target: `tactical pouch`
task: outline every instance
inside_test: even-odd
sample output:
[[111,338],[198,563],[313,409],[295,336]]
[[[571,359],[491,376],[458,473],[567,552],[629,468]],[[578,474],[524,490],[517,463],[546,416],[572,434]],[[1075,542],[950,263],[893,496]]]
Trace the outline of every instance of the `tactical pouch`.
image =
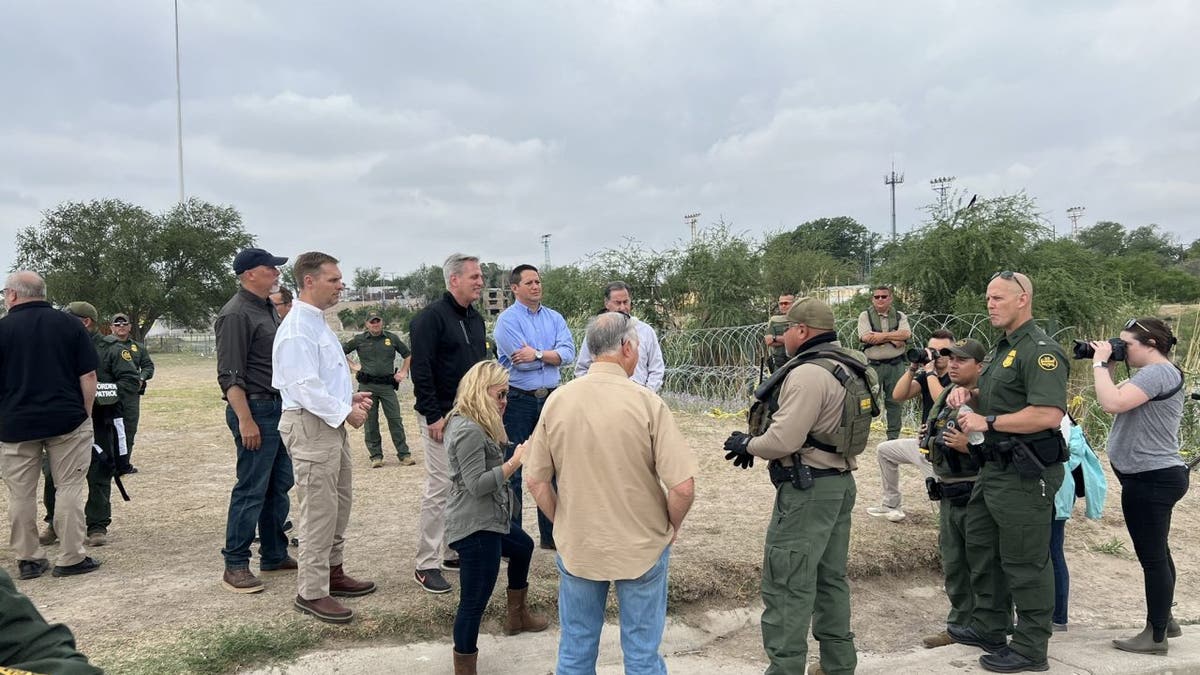
[[940,501],[943,497],[942,483],[932,476],[925,479],[925,484],[928,496],[931,501]]
[[1039,458],[1036,452],[1024,441],[1017,439],[1011,439],[1008,443],[1011,449],[1011,461],[1015,466],[1020,477],[1026,479],[1040,478],[1046,466]]
[[941,484],[941,491],[942,497],[952,505],[956,507],[963,507],[967,505],[974,487],[974,481],[970,482],[962,482]]
[[1047,437],[1026,441],[1042,465],[1049,465],[1064,462],[1069,458],[1069,452],[1064,439],[1060,433],[1055,432]]

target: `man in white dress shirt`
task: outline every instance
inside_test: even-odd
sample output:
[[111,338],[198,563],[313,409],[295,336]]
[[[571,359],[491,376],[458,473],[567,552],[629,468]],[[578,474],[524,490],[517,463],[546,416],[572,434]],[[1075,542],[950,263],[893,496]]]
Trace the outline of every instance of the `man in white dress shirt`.
[[278,427],[291,455],[300,506],[296,609],[329,623],[344,623],[353,619],[353,611],[333,598],[365,595],[377,589],[373,582],[356,580],[343,573],[343,536],[351,510],[351,457],[345,424],[361,428],[371,404],[370,393],[355,393],[340,342],[325,321],[324,311],[336,305],[344,285],[337,259],[318,251],[298,255],[293,268],[300,295],[276,332],[272,355],[273,367],[272,384],[281,394],[283,411]]
[[[663,384],[665,372],[665,365],[657,335],[653,328],[644,322],[635,319],[635,325],[639,340],[639,356],[631,379],[657,393]],[[613,281],[604,286],[604,305],[607,312],[618,312],[631,315],[632,301],[629,286],[621,281]],[[580,348],[574,375],[579,377],[587,373],[593,361],[585,339]]]

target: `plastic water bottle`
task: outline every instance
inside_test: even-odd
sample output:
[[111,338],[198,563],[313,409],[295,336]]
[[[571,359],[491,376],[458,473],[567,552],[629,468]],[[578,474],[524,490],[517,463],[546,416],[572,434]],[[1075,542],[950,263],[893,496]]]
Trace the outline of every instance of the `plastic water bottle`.
[[[981,445],[984,443],[985,437],[983,432],[974,431],[968,433],[968,443],[971,445]],[[970,413],[974,412],[967,404],[960,407],[958,412],[960,415],[964,413]]]

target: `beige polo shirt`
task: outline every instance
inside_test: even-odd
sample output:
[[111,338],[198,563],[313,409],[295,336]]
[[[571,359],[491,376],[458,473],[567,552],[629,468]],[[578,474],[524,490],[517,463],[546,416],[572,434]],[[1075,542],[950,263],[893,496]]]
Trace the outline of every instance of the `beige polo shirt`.
[[767,459],[780,459],[784,465],[792,465],[790,454],[800,451],[803,463],[813,468],[856,469],[858,464],[852,459],[848,462],[841,455],[804,446],[804,441],[810,432],[829,433],[837,430],[841,422],[845,394],[845,390],[833,375],[818,364],[806,363],[796,367],[788,374],[781,387],[778,400],[779,408],[772,418],[772,423],[764,434],[752,439],[748,449],[753,455]]
[[620,366],[607,362],[593,363],[586,375],[559,387],[548,400],[527,446],[523,475],[539,482],[558,478],[558,501],[553,529],[554,539],[565,568],[574,576],[597,581],[639,578],[656,562],[672,538],[665,492],[698,474],[698,461],[675,423],[671,411],[658,395],[632,381]]

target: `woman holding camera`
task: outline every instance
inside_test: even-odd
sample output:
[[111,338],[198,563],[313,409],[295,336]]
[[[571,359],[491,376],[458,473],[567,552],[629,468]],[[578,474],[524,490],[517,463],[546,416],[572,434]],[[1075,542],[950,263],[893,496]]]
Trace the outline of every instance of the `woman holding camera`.
[[1179,453],[1179,436],[1184,400],[1182,373],[1167,357],[1176,340],[1168,327],[1155,317],[1131,318],[1120,334],[1128,366],[1138,370],[1127,380],[1115,385],[1113,347],[1109,342],[1092,342],[1096,398],[1104,411],[1115,414],[1107,445],[1110,462],[1122,487],[1122,509],[1135,551],[1143,570],[1147,610],[1146,629],[1130,639],[1112,641],[1119,650],[1141,653],[1165,654],[1168,650],[1167,638],[1180,635],[1178,626],[1170,619],[1176,574],[1168,543],[1172,509],[1188,490],[1189,473]]
[[509,376],[506,370],[495,361],[483,361],[474,365],[460,381],[453,409],[449,412],[444,435],[452,479],[451,492],[445,514],[445,538],[460,557],[460,601],[454,621],[454,665],[456,675],[475,675],[478,653],[477,642],[482,616],[494,589],[502,555],[509,558],[508,570],[506,634],[544,630],[548,625],[547,619],[531,614],[526,607],[527,578],[534,547],[532,539],[512,521],[513,495],[508,480],[523,463],[524,445],[518,446],[509,461],[504,459],[507,438],[502,419],[507,400]]

